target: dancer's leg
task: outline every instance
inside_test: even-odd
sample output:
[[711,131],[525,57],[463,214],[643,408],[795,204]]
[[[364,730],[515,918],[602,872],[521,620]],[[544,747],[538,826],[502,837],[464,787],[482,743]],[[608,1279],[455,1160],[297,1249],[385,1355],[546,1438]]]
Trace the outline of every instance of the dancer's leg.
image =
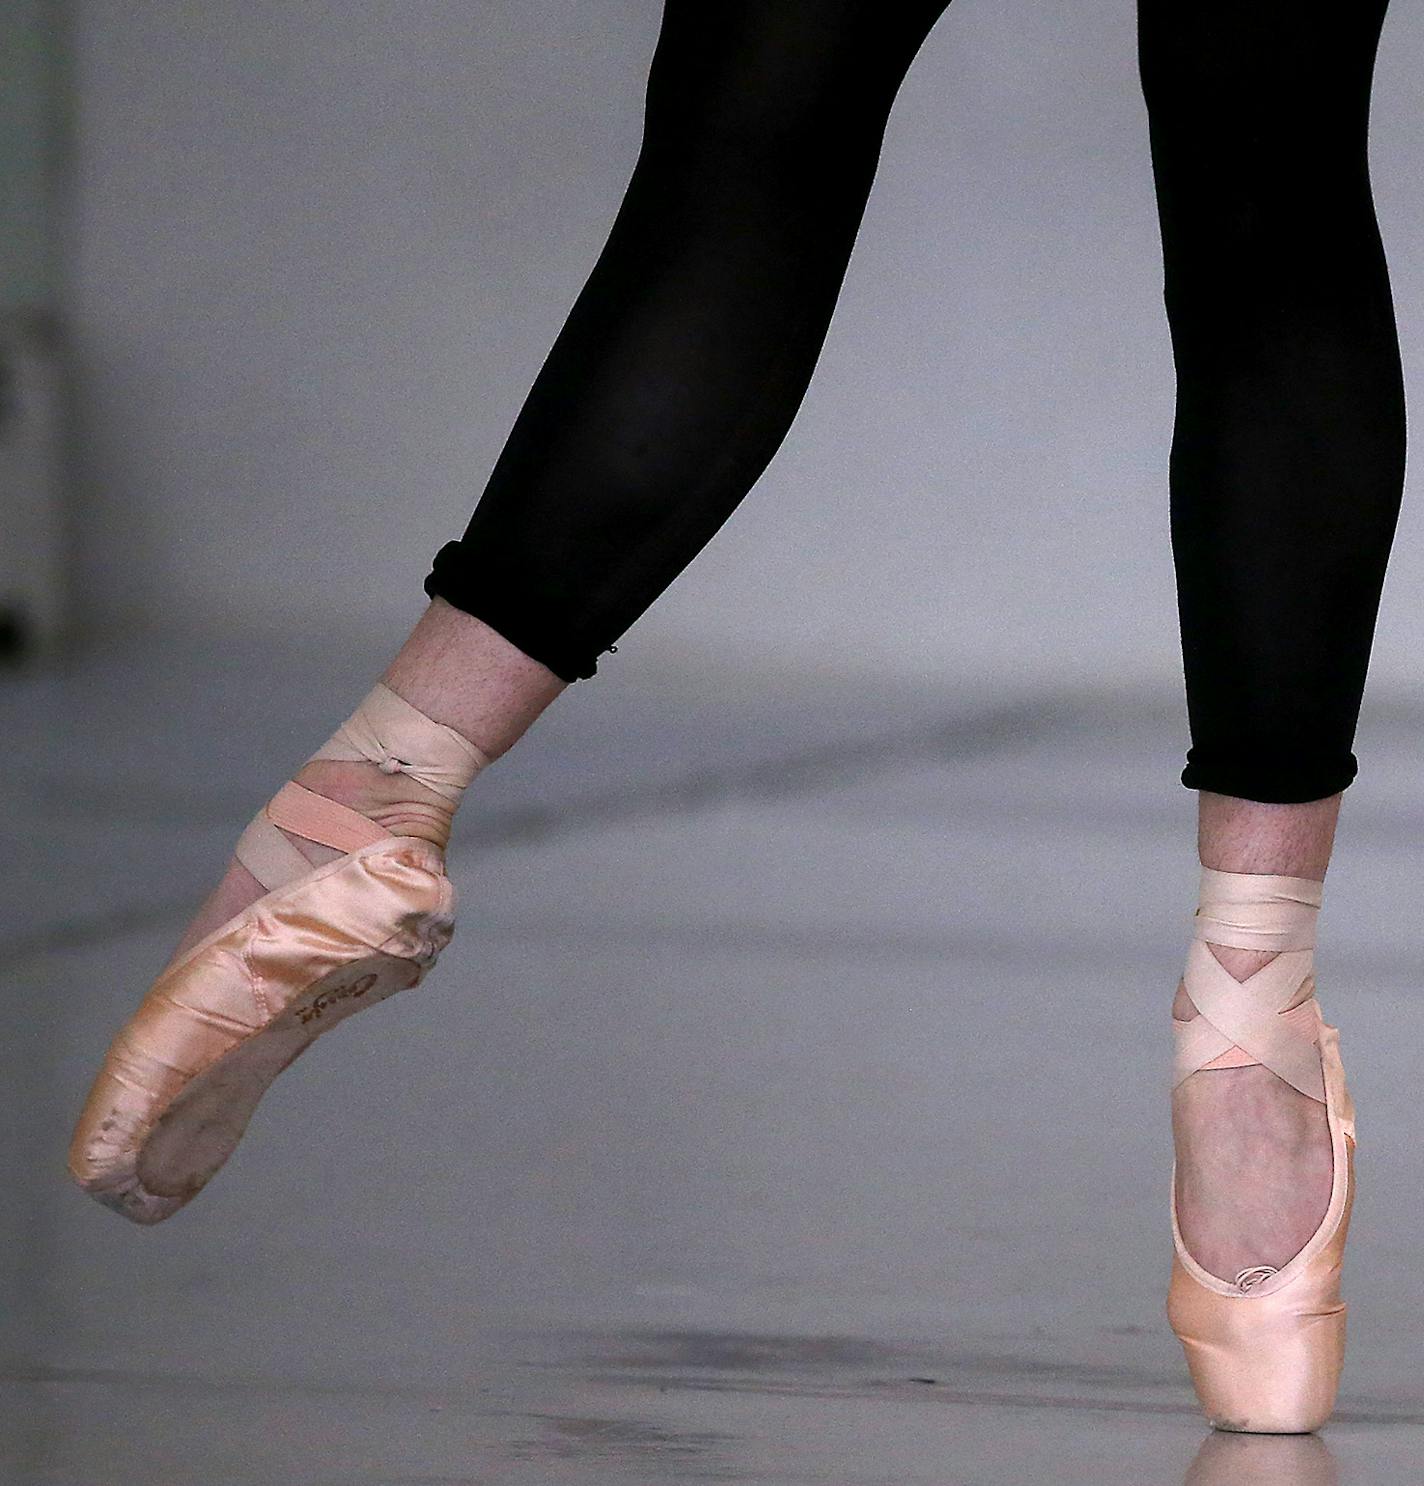
[[487,760],[507,748],[570,679],[593,674],[595,658],[650,604],[730,514],[776,449],[799,403],[826,329],[876,163],[885,119],[902,74],[945,0],[669,0],[650,82],[644,148],[608,245],[533,390],[464,539],[443,548],[426,583],[433,602],[380,684],[246,827],[226,879],[137,1009],[112,1040],[74,1129],[69,1170],[87,1192],[137,1222],[159,1222],[194,1198],[232,1152],[265,1088],[318,1036],[345,1017],[419,982],[452,932],[455,892],[440,859],[461,794]]
[[482,619],[564,679],[582,678],[715,533],[763,470],[787,432],[820,351],[875,170],[886,118],[905,71],[946,0],[669,0],[650,76],[643,149],[608,243],[530,394],[463,538],[440,549],[425,588]]
[[[1344,6],[1298,0],[1246,0],[1230,6],[1139,0],[1139,44],[1164,245],[1166,298],[1179,379],[1171,468],[1171,511],[1192,744],[1182,782],[1202,791],[1200,851],[1204,864],[1229,871],[1324,878],[1341,792],[1355,775],[1353,740],[1387,558],[1399,510],[1404,462],[1403,388],[1391,296],[1369,185],[1367,131],[1372,71],[1386,0]],[[1322,1108],[1260,1066],[1193,1073],[1173,1100],[1184,1240],[1205,1266],[1227,1278],[1246,1265],[1283,1262],[1319,1225],[1330,1183]],[[1270,956],[1245,950],[1213,950],[1239,980]]]
[[[644,145],[611,236],[525,404],[463,538],[441,548],[425,586],[434,601],[383,678],[398,694],[495,757],[507,749],[568,681],[594,674],[596,660],[688,564],[742,499],[780,444],[801,401],[828,326],[875,169],[888,112],[906,68],[948,0],[841,0],[669,0],[649,79]],[[306,764],[293,778],[403,832],[424,833],[439,798],[402,774],[384,775],[371,764],[322,761]],[[261,895],[257,880],[235,859],[178,947],[185,949]],[[337,853],[294,836],[293,844],[315,863]]]
[[1165,294],[1179,379],[1176,427],[1171,452],[1171,517],[1192,743],[1182,781],[1190,787],[1276,804],[1324,799],[1349,785],[1357,765],[1351,750],[1385,569],[1399,511],[1404,465],[1404,389],[1390,288],[1371,195],[1366,140],[1372,71],[1386,0],[1341,5],[1320,0],[1240,0],[1232,5],[1140,0],[1140,44],[1165,260]]

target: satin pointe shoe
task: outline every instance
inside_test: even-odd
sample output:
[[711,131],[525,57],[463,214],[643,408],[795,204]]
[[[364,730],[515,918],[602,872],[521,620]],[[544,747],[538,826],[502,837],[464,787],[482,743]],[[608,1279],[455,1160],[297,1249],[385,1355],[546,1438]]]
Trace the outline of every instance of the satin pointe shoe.
[[[1292,1087],[1324,1105],[1332,1145],[1333,1171],[1330,1201],[1317,1231],[1283,1267],[1246,1268],[1229,1281],[1205,1271],[1186,1250],[1178,1223],[1174,1162],[1171,1209],[1174,1254],[1167,1308],[1170,1323],[1184,1348],[1195,1391],[1208,1420],[1219,1430],[1259,1433],[1305,1433],[1319,1428],[1333,1410],[1344,1357],[1346,1310],[1340,1294],[1341,1268],[1354,1192],[1355,1118],[1340,1059],[1338,1030],[1324,1022],[1315,995],[1313,964],[1314,930],[1324,885],[1291,876],[1218,872],[1203,866],[1200,902],[1182,984],[1199,1015],[1186,1022],[1174,1018],[1177,1084],[1198,1070],[1263,1064]],[[1208,944],[1280,952],[1247,980],[1239,982],[1213,957]]]
[[[231,1155],[264,1091],[316,1038],[358,1011],[419,983],[453,934],[456,896],[439,847],[420,837],[395,834],[358,812],[289,780],[244,830],[233,853],[266,890],[264,895],[167,965],[110,1047],[77,1123],[69,1152],[70,1175],[95,1199],[141,1225],[160,1222],[192,1199]],[[375,761],[387,773],[404,772],[454,803],[487,759],[471,744],[379,683],[313,758]],[[281,832],[285,830],[345,854],[314,867]]]

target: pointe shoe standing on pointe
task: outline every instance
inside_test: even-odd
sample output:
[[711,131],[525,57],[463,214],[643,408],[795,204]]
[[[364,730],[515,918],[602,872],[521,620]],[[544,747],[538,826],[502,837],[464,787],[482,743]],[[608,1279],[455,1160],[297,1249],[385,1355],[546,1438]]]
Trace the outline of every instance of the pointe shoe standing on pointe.
[[[1205,1271],[1186,1250],[1178,1223],[1174,1163],[1171,1208],[1174,1255],[1168,1301],[1169,1322],[1184,1348],[1198,1399],[1214,1428],[1261,1433],[1304,1433],[1322,1426],[1334,1406],[1345,1350],[1345,1307],[1340,1294],[1341,1265],[1354,1193],[1355,1117],[1340,1061],[1338,1030],[1324,1022],[1313,990],[1314,927],[1324,885],[1313,880],[1279,875],[1226,873],[1202,867],[1201,898],[1182,985],[1199,1014],[1188,1022],[1173,1018],[1176,1050],[1175,1084],[1203,1069],[1265,1065],[1288,1084],[1325,1106],[1333,1157],[1332,1193],[1320,1226],[1299,1252],[1279,1269],[1266,1266],[1243,1270],[1231,1282]],[[1208,944],[1280,952],[1247,980],[1238,983],[1212,954]]]
[[[74,1131],[69,1158],[71,1176],[94,1198],[137,1223],[156,1224],[192,1199],[232,1153],[264,1091],[318,1036],[360,1009],[419,983],[453,933],[456,896],[439,847],[420,837],[395,834],[355,810],[289,781],[248,825],[234,852],[267,893],[168,964],[110,1047]],[[404,772],[454,803],[487,759],[472,744],[379,683],[313,758],[374,761],[387,773]],[[345,853],[315,868],[284,835],[283,830]]]

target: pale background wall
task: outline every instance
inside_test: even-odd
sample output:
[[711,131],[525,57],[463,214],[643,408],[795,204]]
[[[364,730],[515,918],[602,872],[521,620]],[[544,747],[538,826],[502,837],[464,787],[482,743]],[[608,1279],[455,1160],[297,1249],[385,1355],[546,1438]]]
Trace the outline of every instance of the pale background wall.
[[[434,548],[461,531],[528,386],[605,235],[637,150],[642,85],[661,9],[656,0],[349,0],[345,3],[78,0],[75,27],[79,126],[71,307],[78,348],[82,461],[80,599],[88,622],[389,628],[393,643],[425,602],[418,586]],[[882,170],[822,364],[801,417],[772,469],[712,545],[603,665],[657,652],[746,663],[1009,677],[1017,684],[1084,677],[1175,684],[1178,653],[1165,520],[1171,377],[1131,0],[957,0],[917,61],[892,120]],[[1413,392],[1424,343],[1424,191],[1419,182],[1424,11],[1400,3],[1388,23],[1376,85],[1373,159]],[[1424,517],[1409,496],[1387,594],[1373,684],[1415,686],[1424,645]]]

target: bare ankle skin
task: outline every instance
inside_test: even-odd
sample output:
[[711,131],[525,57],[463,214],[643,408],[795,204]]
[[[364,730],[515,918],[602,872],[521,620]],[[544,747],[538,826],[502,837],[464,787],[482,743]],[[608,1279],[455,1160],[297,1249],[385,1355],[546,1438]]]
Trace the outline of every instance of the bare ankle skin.
[[1328,869],[1342,798],[1341,794],[1302,804],[1267,804],[1204,791],[1199,792],[1198,847],[1201,863],[1218,871],[1290,875],[1324,881]]
[[435,597],[380,680],[435,721],[454,728],[493,760],[508,750],[568,684],[480,620]]

